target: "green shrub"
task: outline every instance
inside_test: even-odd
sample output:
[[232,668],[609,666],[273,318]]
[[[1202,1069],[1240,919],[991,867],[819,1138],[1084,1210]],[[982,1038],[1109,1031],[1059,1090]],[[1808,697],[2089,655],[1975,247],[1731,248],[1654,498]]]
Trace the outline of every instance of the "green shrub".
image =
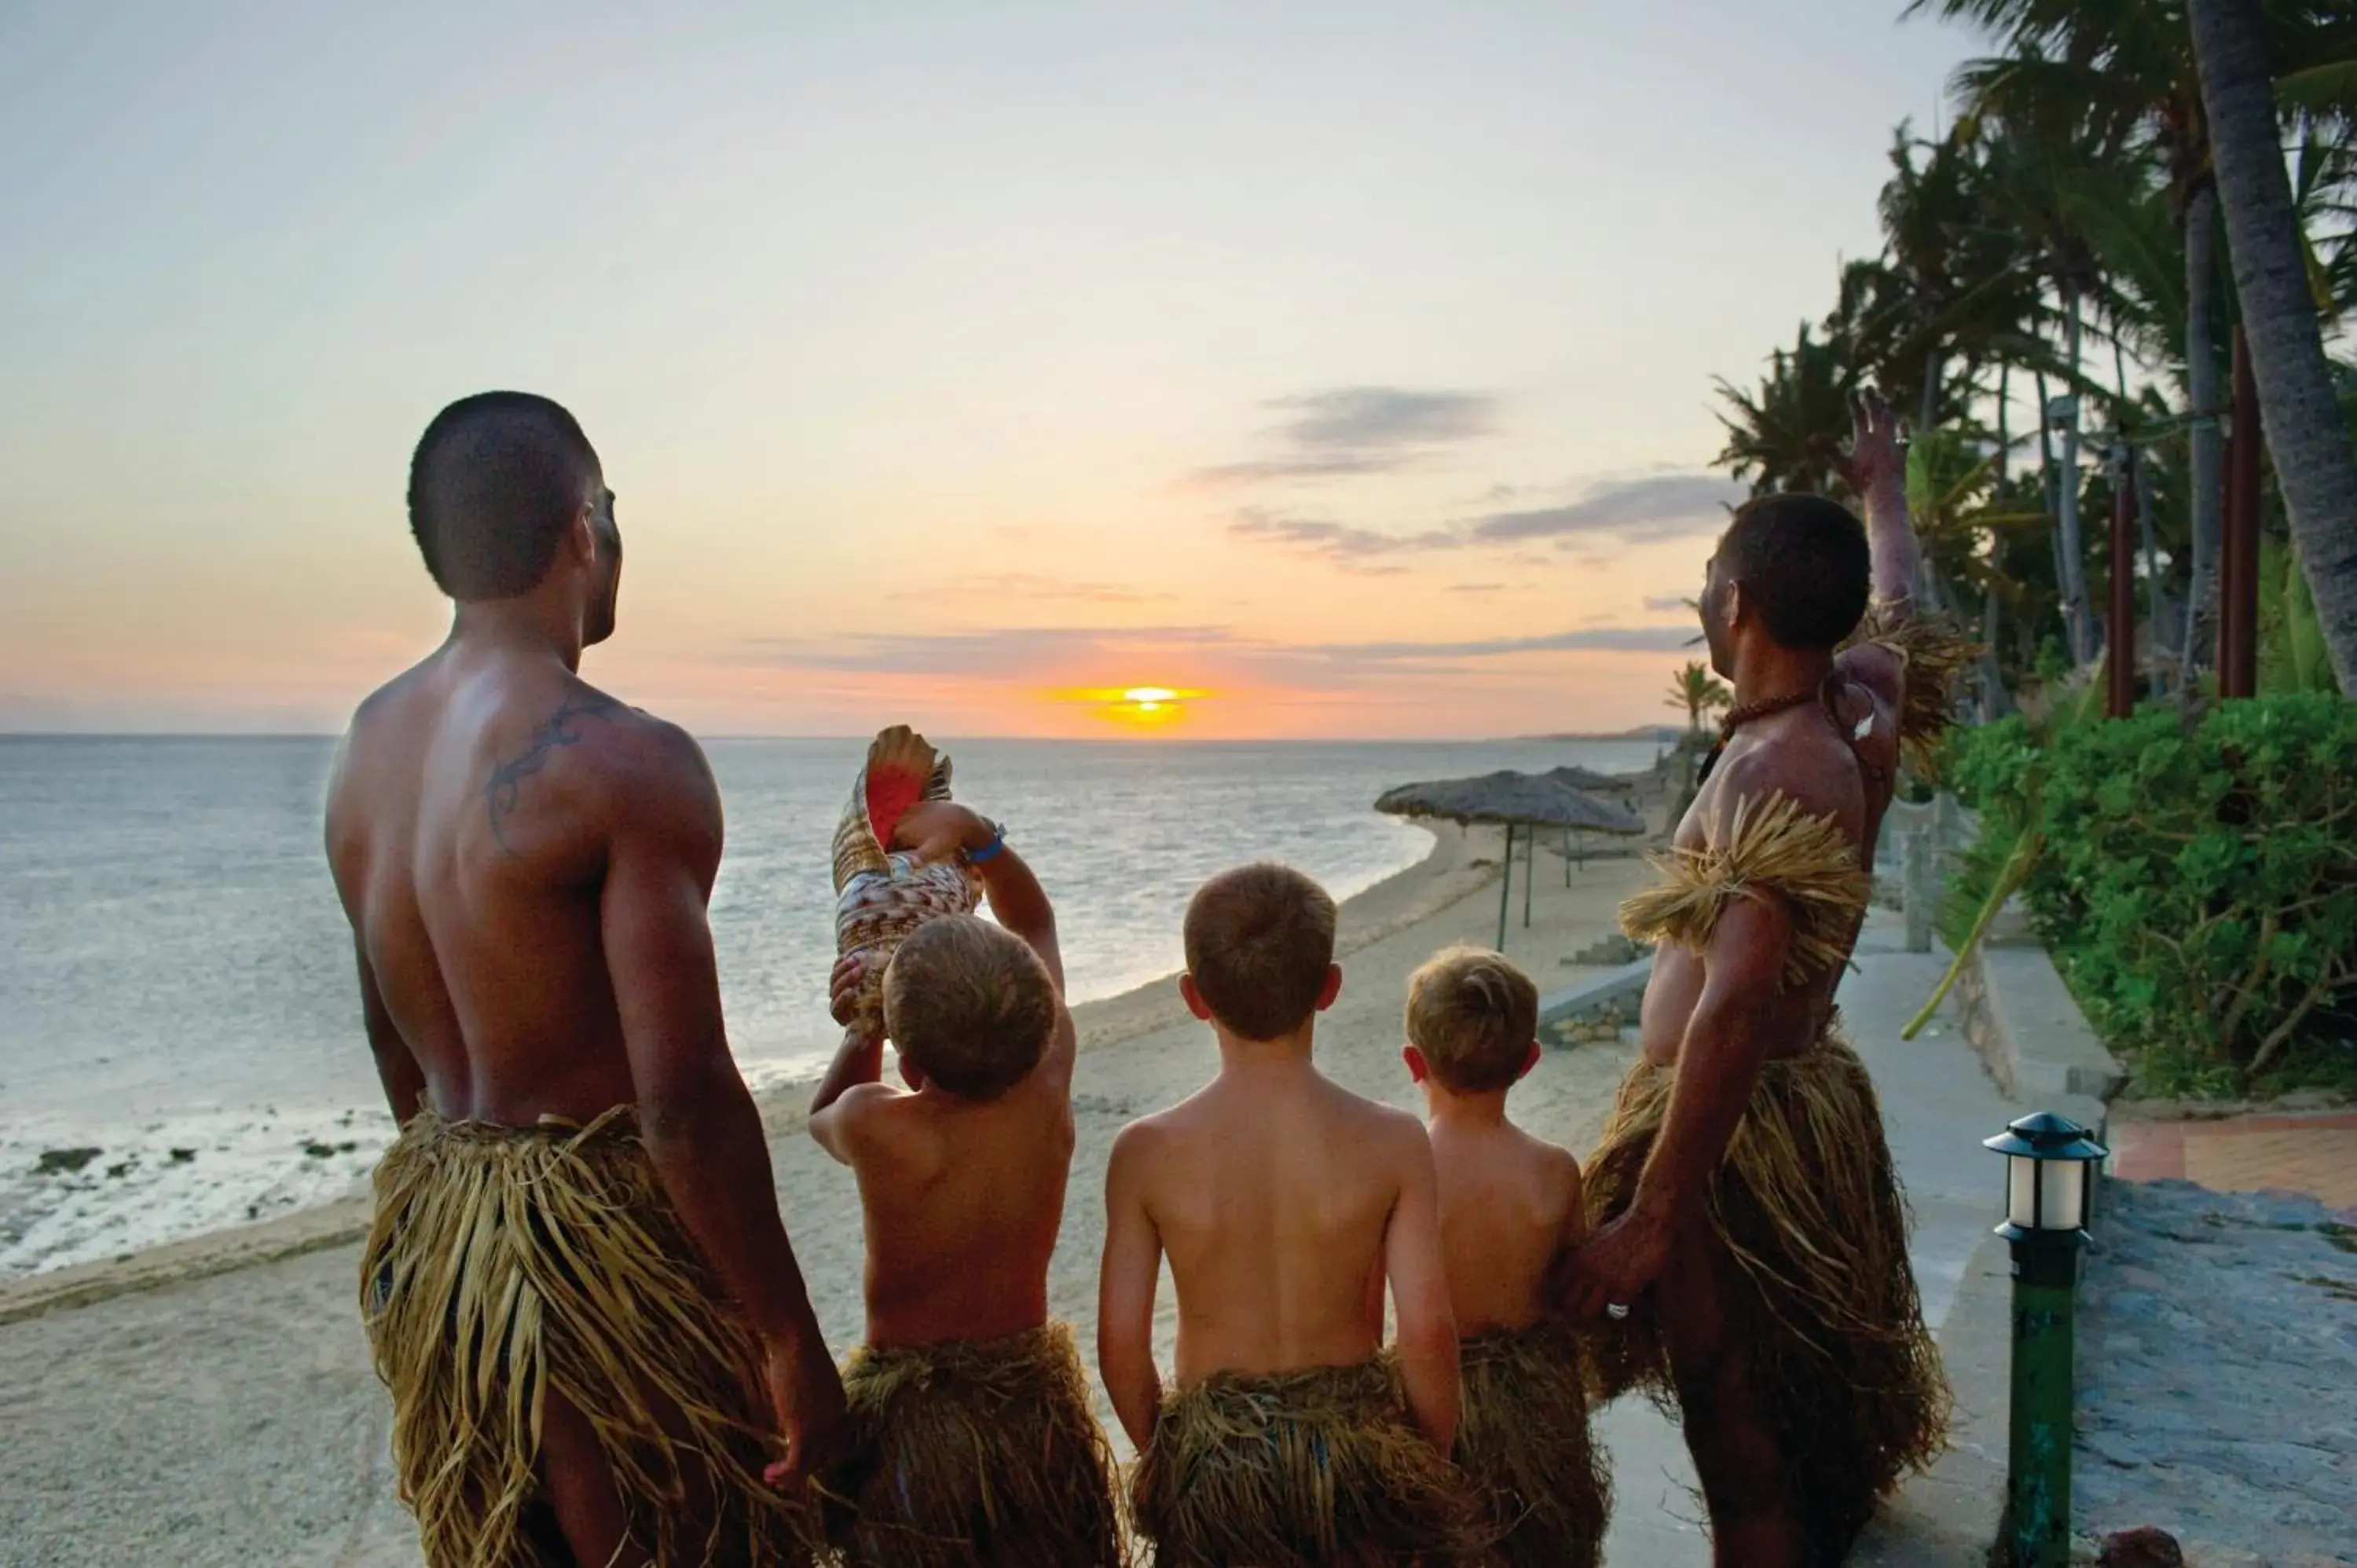
[[[2022,893],[2057,962],[2097,1030],[2137,1063],[2147,1086],[2176,1092],[2235,1090],[2303,1061],[2333,1077],[2348,1050],[2336,1043],[2357,1033],[2357,704],[2309,692],[2218,705],[2189,736],[2172,710],[2146,710],[2126,720],[2061,723],[2043,740],[2018,717],[1968,733],[1953,750],[1950,770],[1961,796],[1983,813],[1984,838],[1967,854],[1956,894],[1964,923],[2022,834],[2037,832],[2040,844]],[[1945,924],[1962,935],[1954,910]]]

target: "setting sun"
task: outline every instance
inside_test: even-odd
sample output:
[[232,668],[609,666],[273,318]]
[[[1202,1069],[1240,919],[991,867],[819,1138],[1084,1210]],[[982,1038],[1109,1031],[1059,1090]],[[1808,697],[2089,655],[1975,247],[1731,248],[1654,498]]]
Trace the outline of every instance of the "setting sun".
[[1102,718],[1125,726],[1155,728],[1172,725],[1184,717],[1188,706],[1212,694],[1207,692],[1155,685],[1141,685],[1120,688],[1081,689],[1059,693],[1060,700],[1085,704],[1095,709]]

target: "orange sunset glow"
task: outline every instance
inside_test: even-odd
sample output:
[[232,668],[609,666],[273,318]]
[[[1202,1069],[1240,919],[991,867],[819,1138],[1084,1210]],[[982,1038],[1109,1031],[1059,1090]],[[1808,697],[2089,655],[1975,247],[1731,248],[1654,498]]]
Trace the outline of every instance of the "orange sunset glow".
[[449,623],[404,516],[404,466],[437,408],[492,386],[541,392],[568,406],[596,446],[627,548],[618,630],[581,671],[613,694],[711,736],[860,736],[898,721],[955,736],[1297,740],[1520,736],[1674,722],[1659,695],[1694,632],[1690,597],[1731,501],[1713,378],[1741,380],[1825,285],[1830,256],[1873,254],[1889,125],[1931,115],[1962,45],[1932,27],[1892,29],[1884,0],[1759,10],[1712,0],[1705,28],[1746,71],[1811,71],[1867,46],[1880,61],[1773,138],[1752,134],[1750,103],[1689,63],[1693,19],[1643,8],[1403,6],[1382,24],[1275,25],[1258,7],[931,9],[924,22],[858,7],[609,7],[554,48],[544,27],[467,16],[468,50],[436,55],[406,10],[150,7],[137,59],[117,57],[94,7],[33,8],[8,36],[11,60],[50,60],[0,101],[0,205],[32,242],[2,248],[0,731],[336,732],[365,693],[439,643]]

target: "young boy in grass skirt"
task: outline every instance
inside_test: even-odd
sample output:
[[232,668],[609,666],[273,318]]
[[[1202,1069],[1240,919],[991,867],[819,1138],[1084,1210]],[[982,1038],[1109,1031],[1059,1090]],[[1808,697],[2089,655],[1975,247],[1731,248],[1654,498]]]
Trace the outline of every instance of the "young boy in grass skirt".
[[[895,839],[953,848],[977,868],[996,924],[952,914],[919,926],[893,952],[883,980],[883,1036],[853,1031],[816,1097],[811,1134],[856,1173],[866,1218],[867,1337],[843,1370],[851,1426],[850,1458],[821,1480],[832,1537],[848,1563],[887,1568],[1101,1568],[1125,1563],[1109,1446],[1092,1414],[1084,1373],[1069,1327],[1048,1319],[1047,1273],[1061,1219],[1074,1136],[1070,1101],[1075,1048],[1051,908],[1031,874],[989,822],[948,801],[922,801],[909,812]],[[856,954],[839,962],[833,982],[838,1016],[853,1012],[865,978]],[[906,1090],[880,1082],[883,1036],[894,1041]]]
[[1591,1354],[1606,1398],[1633,1387],[1676,1402],[1710,1513],[1717,1563],[1760,1568],[1839,1563],[1882,1496],[1942,1450],[1950,1399],[1908,1262],[1907,1217],[1870,1077],[1839,1032],[1833,994],[1866,914],[1876,837],[1905,745],[1923,745],[1947,718],[1947,682],[1972,650],[1957,637],[1912,615],[1918,554],[1906,510],[1895,422],[1878,398],[1861,404],[1846,478],[1867,503],[1867,527],[1834,501],[1793,493],[1757,498],[1738,510],[1707,567],[1700,610],[1715,668],[1736,685],[1720,746],[1652,887],[1623,905],[1624,929],[1659,945],[1641,1016],[1642,1048],[1587,1172],[1591,1237],[1571,1257],[1559,1283],[1565,1305],[1597,1329]]
[[[1218,1037],[1220,1072],[1194,1097],[1125,1128],[1111,1152],[1099,1316],[1100,1369],[1116,1412],[1141,1454],[1130,1487],[1134,1520],[1158,1568],[1308,1568],[1312,1565],[1478,1563],[1487,1544],[1448,1455],[1458,1428],[1458,1348],[1441,1254],[1430,1144],[1414,1118],[1342,1090],[1311,1065],[1315,1019],[1339,992],[1333,900],[1297,871],[1262,864],[1222,874],[1200,889],[1185,916],[1183,997]],[[1167,1255],[1177,1292],[1176,1386],[1166,1391],[1153,1356],[1156,1287]],[[1394,1350],[1382,1350],[1386,1281],[1397,1321]]]
[[1495,952],[1458,947],[1439,953],[1411,978],[1405,1014],[1405,1064],[1426,1096],[1451,1307],[1459,1330],[1463,1395],[1455,1460],[1482,1500],[1499,1568],[1597,1568],[1609,1505],[1609,1481],[1590,1443],[1584,1359],[1579,1340],[1544,1299],[1549,1264],[1585,1233],[1580,1170],[1570,1153],[1518,1129],[1506,1118],[1507,1093],[1538,1062],[1536,988],[1528,976]]

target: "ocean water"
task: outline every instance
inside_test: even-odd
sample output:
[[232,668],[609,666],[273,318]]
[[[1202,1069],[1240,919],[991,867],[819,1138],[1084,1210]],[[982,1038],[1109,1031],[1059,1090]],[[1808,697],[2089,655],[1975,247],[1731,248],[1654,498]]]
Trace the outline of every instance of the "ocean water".
[[[318,818],[330,744],[318,739],[0,739],[0,1280],[78,1262],[356,1194],[392,1129],[359,1023],[350,939],[324,866]],[[1382,789],[1412,779],[1571,763],[1613,771],[1650,765],[1652,743],[1308,744],[950,742],[959,797],[1002,822],[1055,901],[1073,1001],[1113,995],[1180,968],[1179,919],[1192,889],[1211,872],[1250,858],[1286,859],[1345,897],[1421,859],[1430,836],[1369,809]],[[865,750],[856,740],[722,741],[708,746],[728,812],[728,845],[711,913],[733,1052],[755,1086],[816,1072],[840,1036],[824,1009],[833,951],[830,837]]]

